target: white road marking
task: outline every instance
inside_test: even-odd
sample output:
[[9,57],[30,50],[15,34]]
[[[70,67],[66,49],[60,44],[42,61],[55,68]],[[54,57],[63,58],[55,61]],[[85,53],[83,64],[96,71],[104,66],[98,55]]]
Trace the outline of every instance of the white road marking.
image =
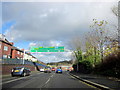
[[84,81],[89,82],[96,85],[109,89],[109,87],[96,83],[89,81],[84,79]]
[[45,84],[46,84],[50,81],[50,77],[46,82]]
[[[11,82],[27,78],[29,77],[34,76],[34,75],[31,75],[26,77],[22,77],[17,79],[14,79],[9,81],[6,81],[6,82],[0,83],[1,86],[2,84],[10,83]],[[37,74],[42,74],[42,73],[37,73]],[[35,75],[36,75],[36,74]]]
[[51,77],[53,77],[53,73],[46,82],[45,84],[47,84],[49,82]]
[[43,87],[48,83],[55,73],[53,73],[48,79],[41,87]]
[[75,75],[73,75],[78,78],[80,77]]
[[19,80],[30,77],[29,75],[28,77],[26,77],[15,79],[8,81],[1,83],[0,84],[4,84],[8,83]]
[[[85,81],[93,84],[107,89],[111,89],[109,87],[96,83],[90,81],[85,79],[81,79]],[[74,76],[75,79],[75,77],[80,78],[79,76],[74,75],[72,77]],[[91,84],[86,83],[89,85]],[[91,86],[95,87],[92,85],[91,85]],[[80,79],[79,81],[81,81]],[[69,75],[70,75],[70,74],[69,73]],[[82,82],[83,82],[83,81],[82,80]]]
[[53,77],[53,75],[49,76],[52,77]]

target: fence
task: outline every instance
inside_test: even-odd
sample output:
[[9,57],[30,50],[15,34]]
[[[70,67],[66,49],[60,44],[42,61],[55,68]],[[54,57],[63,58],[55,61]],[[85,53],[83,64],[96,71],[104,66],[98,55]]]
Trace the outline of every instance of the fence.
[[[23,60],[21,59],[2,59],[2,64],[23,64]],[[26,60],[24,60],[24,64],[34,65],[33,62]]]
[[38,66],[46,67],[47,66],[42,64],[36,63],[37,67]]

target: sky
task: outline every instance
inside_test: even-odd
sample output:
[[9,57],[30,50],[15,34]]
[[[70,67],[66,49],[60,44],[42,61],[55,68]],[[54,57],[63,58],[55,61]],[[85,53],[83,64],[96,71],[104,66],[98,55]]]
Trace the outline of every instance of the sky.
[[21,49],[23,48],[27,50],[32,46],[63,46],[65,47],[65,52],[61,52],[53,53],[55,52],[50,53],[46,52],[47,53],[38,53],[32,54],[35,56],[40,60],[44,62],[56,62],[66,60],[71,60],[71,56],[73,49],[71,43],[70,43],[73,38],[78,37],[84,42],[84,37],[86,33],[90,31],[89,27],[92,23],[93,18],[94,19],[101,20],[105,20],[109,22],[111,23],[109,24],[116,24],[117,20],[113,13],[112,14],[111,8],[116,5],[117,5],[117,1],[115,0],[110,1],[112,2],[100,2],[100,0],[97,0],[97,2],[94,0],[90,2],[36,2],[32,0],[32,2],[4,2],[0,3],[0,7],[2,7],[2,9],[0,15],[2,18],[2,20],[0,20],[0,25],[2,32],[10,42],[14,42],[15,46]]

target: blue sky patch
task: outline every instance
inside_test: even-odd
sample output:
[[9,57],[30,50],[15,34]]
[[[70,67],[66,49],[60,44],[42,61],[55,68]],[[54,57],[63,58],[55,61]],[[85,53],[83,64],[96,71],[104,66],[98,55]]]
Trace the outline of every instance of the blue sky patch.
[[3,34],[4,34],[6,30],[10,29],[12,25],[13,26],[16,22],[14,21],[9,21],[5,23],[4,23],[0,29],[0,31],[1,29]]

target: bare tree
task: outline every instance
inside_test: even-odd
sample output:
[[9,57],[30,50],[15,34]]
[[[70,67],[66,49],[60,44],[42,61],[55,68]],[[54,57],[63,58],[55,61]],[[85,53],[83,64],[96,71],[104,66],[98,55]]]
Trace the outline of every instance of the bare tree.
[[[117,19],[118,17],[118,25],[112,25],[116,28],[117,32],[116,30],[116,36],[118,36],[118,39],[117,38],[116,40],[119,40],[118,41],[118,48],[120,51],[120,3],[119,1],[118,6],[117,5],[112,7],[111,9],[113,13],[116,17]],[[113,39],[112,40],[112,41],[116,41],[115,40],[115,39]]]
[[114,13],[117,18],[118,16],[118,6],[113,6],[111,9],[113,13]]
[[[106,43],[108,39],[107,32],[106,33],[107,29],[106,31],[106,24],[107,26],[108,22],[103,20],[102,21],[98,21],[95,19],[93,19],[93,25],[90,26],[92,30],[89,34],[89,38],[88,36],[87,38],[89,42],[93,47],[96,52],[96,49],[100,50],[101,57],[101,61],[103,62],[103,58],[104,54],[103,53],[103,49],[105,45],[105,43]],[[94,53],[96,53],[95,51]]]
[[78,70],[78,64],[80,61],[81,59],[82,61],[82,41],[81,43],[82,39],[81,41],[80,37],[77,36],[71,40],[72,48],[74,49],[73,53],[73,57],[74,56],[76,61],[74,62],[77,63],[77,72]]

